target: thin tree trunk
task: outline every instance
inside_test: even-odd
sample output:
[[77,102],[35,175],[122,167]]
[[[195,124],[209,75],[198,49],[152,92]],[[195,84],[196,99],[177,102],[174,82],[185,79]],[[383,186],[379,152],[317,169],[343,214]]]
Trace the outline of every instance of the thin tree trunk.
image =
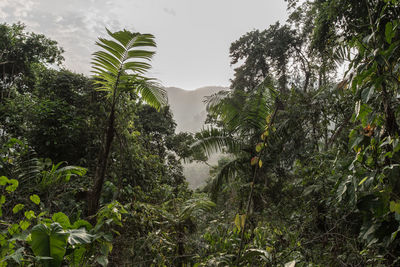
[[[250,208],[254,189],[255,181],[256,181],[258,166],[257,168],[257,164],[254,168],[253,177],[252,181],[249,195],[246,207],[245,219],[240,239],[239,252],[238,250],[236,261],[236,265],[238,265],[240,261],[243,247],[244,245],[244,234],[245,234],[248,223],[248,219],[250,211]],[[282,102],[277,97],[275,100],[277,104],[271,117],[271,119],[268,125],[268,130],[273,124],[278,110],[282,108],[279,104]],[[263,148],[258,154],[260,160],[263,152]],[[263,143],[264,143],[265,146],[268,137],[266,137]]]
[[386,129],[389,135],[392,137],[396,136],[396,134],[399,134],[399,126],[398,126],[394,112],[391,107],[391,99],[388,92],[387,91],[385,82],[383,82],[382,87],[383,100],[383,104],[385,116],[385,123]]
[[183,267],[185,262],[184,257],[185,253],[184,244],[184,228],[183,226],[179,226],[177,230],[177,236],[178,240],[177,245],[177,257],[178,255],[177,262],[177,267]]
[[105,135],[105,143],[101,148],[99,154],[94,180],[94,185],[92,190],[89,195],[88,202],[88,216],[95,215],[99,208],[99,202],[105,178],[107,166],[108,159],[110,152],[111,147],[114,137],[115,125],[114,127],[115,119],[115,105],[112,105],[110,114],[107,125],[107,129]]

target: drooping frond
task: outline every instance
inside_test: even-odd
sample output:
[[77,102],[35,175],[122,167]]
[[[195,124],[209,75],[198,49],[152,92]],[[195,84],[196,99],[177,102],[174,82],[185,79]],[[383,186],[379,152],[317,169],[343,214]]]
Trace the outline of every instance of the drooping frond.
[[205,96],[203,101],[206,105],[206,110],[209,112],[213,110],[213,108],[217,108],[221,103],[222,101],[231,95],[231,93],[230,91],[222,90],[210,96]]
[[154,80],[152,79],[148,79],[142,78],[144,79],[137,80],[135,83],[135,88],[136,92],[140,95],[142,99],[145,99],[147,103],[155,108],[159,111],[160,108],[168,104],[168,98],[167,93],[165,89],[161,87],[161,85]]
[[205,129],[195,135],[198,140],[195,143],[191,145],[191,148],[198,148],[205,152],[208,156],[216,152],[222,152],[225,147],[226,152],[233,153],[238,152],[242,149],[242,144],[241,140],[235,138],[224,131],[219,129],[213,128]]
[[207,106],[207,112],[211,115],[215,117],[219,120],[223,122],[225,130],[231,133],[235,132],[240,125],[240,113],[242,109],[243,105],[243,101],[245,100],[245,95],[239,96],[237,94],[233,95],[229,92],[225,91],[221,91],[206,98],[205,102]]
[[41,172],[40,180],[38,182],[39,186],[43,189],[47,189],[51,186],[57,185],[58,183],[67,182],[69,181],[71,177],[80,176],[81,176],[85,175],[87,170],[86,169],[82,167],[69,165],[64,167],[60,166],[66,163],[64,162],[60,162],[56,164],[52,164],[51,169],[49,170],[45,170]]
[[182,206],[178,215],[178,216],[181,221],[194,217],[200,213],[211,210],[212,208],[216,206],[214,202],[210,201],[208,198],[204,197],[195,197],[197,198],[192,198],[184,202]]
[[273,87],[273,81],[269,78],[267,78],[255,88],[249,92],[245,92],[238,90],[234,93],[226,91],[221,91],[206,98],[205,101],[208,113],[220,120],[223,124],[227,132],[242,135],[253,134],[265,127],[265,118],[272,112],[275,102],[276,92]]
[[160,87],[155,81],[141,76],[151,68],[150,61],[155,53],[152,49],[156,47],[153,35],[149,34],[134,33],[126,30],[120,31],[113,33],[106,29],[108,34],[113,38],[111,40],[99,37],[99,41],[95,43],[103,49],[94,53],[92,62],[95,81],[98,85],[97,90],[108,92],[109,97],[117,98],[122,91],[134,91],[139,92],[144,101],[158,109],[162,105],[166,104],[167,100],[165,90]]
[[217,199],[217,195],[221,188],[224,183],[235,178],[239,171],[243,169],[244,165],[247,164],[248,166],[248,162],[247,158],[238,157],[233,157],[233,158],[225,162],[220,165],[218,170],[213,178],[211,182],[211,187],[210,189],[211,197],[214,201]]
[[263,130],[266,124],[266,117],[272,113],[275,102],[276,92],[273,87],[271,79],[267,78],[254,90],[251,91],[246,100],[240,113],[241,128],[240,130],[242,134],[252,133]]
[[24,185],[28,184],[33,181],[35,181],[40,174],[41,169],[39,161],[36,154],[33,150],[29,150],[27,154],[17,159],[19,161],[18,162],[14,171],[13,172],[14,177],[17,177],[20,184],[24,184]]

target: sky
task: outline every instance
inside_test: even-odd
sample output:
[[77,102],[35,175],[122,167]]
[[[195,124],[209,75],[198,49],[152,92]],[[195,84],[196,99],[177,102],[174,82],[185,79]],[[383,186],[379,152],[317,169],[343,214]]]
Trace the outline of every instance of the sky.
[[98,49],[95,45],[96,38],[106,36],[105,26],[112,31],[125,29],[143,33],[150,33],[156,36],[157,52],[152,62],[153,67],[148,76],[156,78],[165,86],[173,86],[188,90],[192,90],[206,86],[229,86],[235,67],[230,65],[229,50],[230,44],[247,32],[257,29],[264,30],[277,21],[284,22],[287,17],[285,0],[279,0],[113,0],[0,0],[0,23],[12,23],[20,21],[26,25],[28,31],[45,34],[49,38],[56,40],[65,51],[65,67],[79,73],[90,75],[90,68],[91,54]]

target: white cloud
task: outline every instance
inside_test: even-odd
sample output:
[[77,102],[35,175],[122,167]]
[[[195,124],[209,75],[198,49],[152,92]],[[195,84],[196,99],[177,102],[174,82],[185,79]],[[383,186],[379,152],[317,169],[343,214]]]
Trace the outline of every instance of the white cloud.
[[35,2],[32,0],[2,0],[0,3],[0,17],[7,19],[10,17],[18,18],[22,19],[28,16],[28,15],[35,5]]
[[251,2],[235,0],[204,0],[200,1],[190,0],[168,0],[168,8],[163,0],[158,0],[57,0],[0,0],[0,16],[8,23],[21,21],[27,25],[27,30],[42,33],[55,40],[65,49],[66,67],[78,72],[89,74],[91,54],[97,49],[94,44],[98,36],[105,36],[105,27],[113,31],[125,28],[130,30],[155,34],[158,45],[157,52],[153,62],[154,69],[151,75],[157,76],[165,85],[173,85],[188,89],[192,89],[206,85],[228,85],[229,81],[233,74],[229,62],[229,45],[245,33],[254,29],[264,29],[277,20],[285,17],[285,1],[267,0],[252,0]]

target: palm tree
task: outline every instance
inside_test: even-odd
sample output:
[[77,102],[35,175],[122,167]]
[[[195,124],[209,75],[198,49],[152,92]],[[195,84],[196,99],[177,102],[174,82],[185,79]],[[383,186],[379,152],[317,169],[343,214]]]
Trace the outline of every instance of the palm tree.
[[190,199],[184,201],[180,198],[175,198],[165,202],[160,207],[142,203],[141,206],[145,209],[153,211],[159,218],[158,224],[164,227],[164,232],[160,232],[160,228],[155,235],[166,233],[171,236],[175,247],[175,266],[180,267],[187,266],[188,255],[185,255],[185,245],[188,235],[194,233],[196,229],[201,216],[216,206],[214,202],[210,201],[206,196],[194,194]]
[[106,29],[111,39],[100,38],[95,44],[104,49],[93,53],[93,63],[92,61],[95,84],[99,85],[96,90],[106,92],[111,107],[107,120],[101,147],[99,152],[93,188],[89,195],[88,204],[88,215],[94,215],[97,211],[99,207],[99,201],[106,174],[108,159],[115,132],[116,109],[123,93],[132,93],[138,95],[145,101],[158,110],[167,103],[167,95],[164,89],[162,89],[154,79],[143,76],[151,67],[149,63],[155,52],[151,49],[157,47],[152,34],[146,34],[136,33],[125,30],[112,33]]
[[210,116],[220,123],[223,128],[212,128],[206,129],[197,134],[198,141],[191,147],[200,149],[209,155],[218,151],[223,151],[234,156],[225,162],[220,166],[212,181],[210,190],[212,194],[212,198],[215,202],[217,193],[225,181],[237,176],[241,172],[251,174],[250,159],[255,153],[255,146],[260,141],[260,137],[268,123],[265,119],[271,115],[276,107],[277,92],[274,90],[272,80],[267,78],[250,92],[245,92],[238,90],[228,91],[222,91],[206,98],[207,110]]

